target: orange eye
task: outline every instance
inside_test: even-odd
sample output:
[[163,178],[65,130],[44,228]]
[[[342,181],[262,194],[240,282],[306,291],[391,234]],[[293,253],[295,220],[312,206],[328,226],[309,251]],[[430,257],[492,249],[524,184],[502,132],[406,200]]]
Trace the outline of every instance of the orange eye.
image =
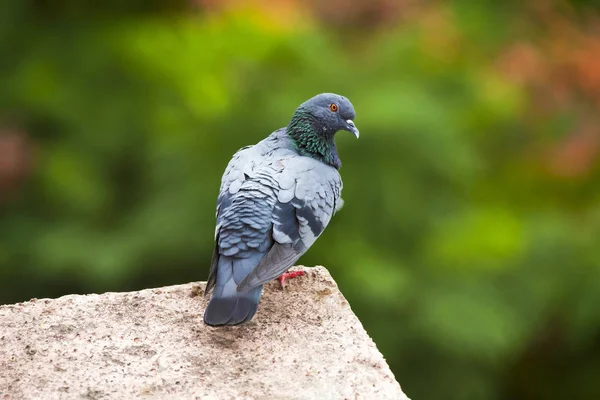
[[329,105],[330,110],[333,112],[337,112],[338,110],[338,105],[334,103],[333,103]]

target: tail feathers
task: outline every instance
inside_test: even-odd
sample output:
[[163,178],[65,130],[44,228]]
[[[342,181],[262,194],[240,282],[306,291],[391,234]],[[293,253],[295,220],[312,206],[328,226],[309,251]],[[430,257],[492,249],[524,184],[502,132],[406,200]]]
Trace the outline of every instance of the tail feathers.
[[229,294],[226,296],[217,296],[217,293],[213,293],[211,300],[209,302],[204,314],[204,322],[208,325],[212,326],[229,325],[237,325],[249,321],[255,314],[257,310],[262,290],[262,285],[248,292],[242,293],[237,292]]

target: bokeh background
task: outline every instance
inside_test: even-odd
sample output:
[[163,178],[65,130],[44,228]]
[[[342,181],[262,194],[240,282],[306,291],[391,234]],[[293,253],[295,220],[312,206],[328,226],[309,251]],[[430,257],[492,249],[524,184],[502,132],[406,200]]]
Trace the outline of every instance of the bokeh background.
[[240,147],[255,143],[287,122],[296,106],[318,92],[333,91],[349,97],[356,107],[360,141],[343,132],[336,136],[343,164],[345,206],[301,263],[327,266],[407,393],[413,399],[600,399],[600,39],[600,6],[594,1],[451,1],[381,0],[279,1],[155,0],[137,1],[3,0],[0,9],[0,304],[78,293],[131,290],[206,279],[213,242],[215,202],[222,173],[231,155]]

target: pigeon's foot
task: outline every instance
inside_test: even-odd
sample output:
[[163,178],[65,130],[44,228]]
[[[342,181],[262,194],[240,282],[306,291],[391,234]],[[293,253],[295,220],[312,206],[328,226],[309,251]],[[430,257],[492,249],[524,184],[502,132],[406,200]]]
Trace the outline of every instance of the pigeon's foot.
[[294,271],[292,272],[287,272],[281,275],[277,280],[280,282],[281,288],[283,290],[285,286],[285,283],[286,279],[290,279],[305,275],[305,271]]

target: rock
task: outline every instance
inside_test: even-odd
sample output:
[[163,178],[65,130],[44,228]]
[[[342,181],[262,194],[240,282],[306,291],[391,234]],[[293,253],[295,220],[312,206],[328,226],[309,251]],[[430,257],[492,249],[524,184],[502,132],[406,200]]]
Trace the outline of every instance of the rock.
[[355,315],[326,269],[322,267],[308,268],[301,267],[308,275],[287,281],[283,292],[275,282],[267,285],[257,314],[251,322],[243,326],[211,328],[203,324],[202,317],[207,301],[203,296],[204,282],[131,292],[65,296],[57,299],[33,299],[29,302],[0,306],[0,399],[127,399],[132,398],[185,399],[407,399],[385,361]]

